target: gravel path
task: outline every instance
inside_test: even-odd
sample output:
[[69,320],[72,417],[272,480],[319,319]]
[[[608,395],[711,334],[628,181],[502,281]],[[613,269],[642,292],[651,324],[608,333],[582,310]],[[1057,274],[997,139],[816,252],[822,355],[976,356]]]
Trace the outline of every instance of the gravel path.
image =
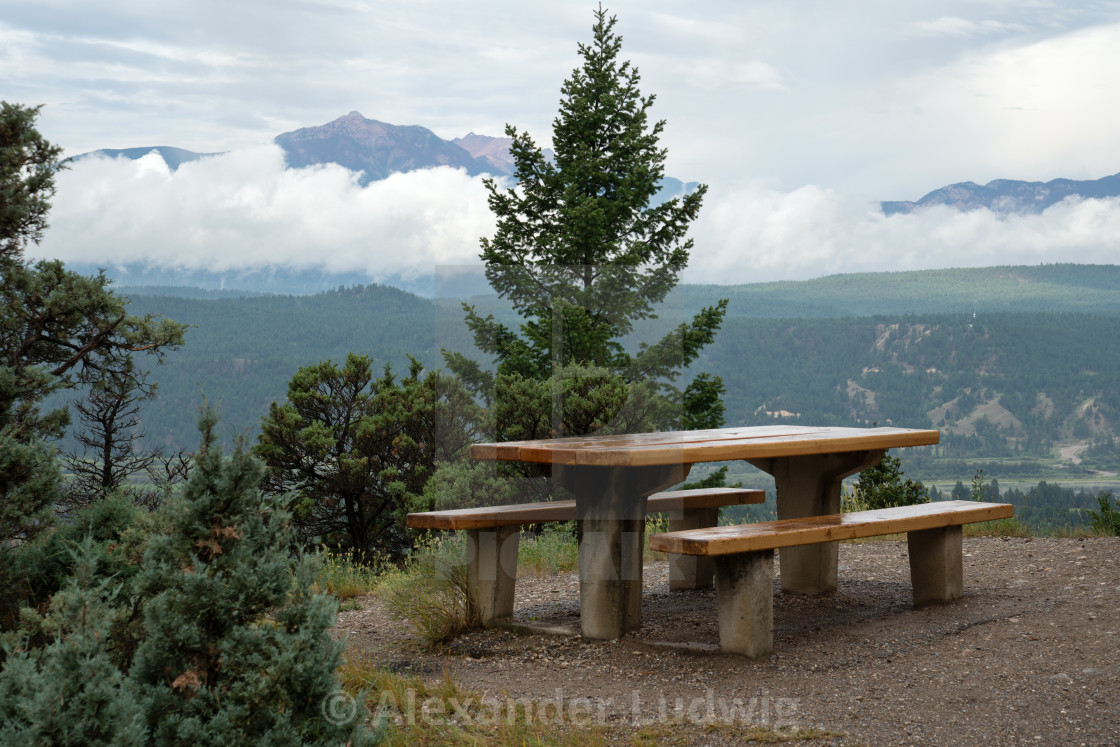
[[[498,629],[478,631],[457,639],[442,654],[424,653],[403,627],[388,620],[380,601],[366,597],[363,609],[339,614],[339,631],[348,634],[348,649],[393,665],[439,678],[446,671],[467,688],[499,698],[522,698],[559,703],[578,716],[604,724],[609,739],[627,744],[639,729],[662,744],[741,744],[747,725],[812,729],[810,743],[980,745],[1003,744],[1120,745],[1120,539],[964,538],[965,597],[951,605],[914,609],[911,602],[905,542],[887,541],[842,544],[839,590],[815,598],[778,594],[775,599],[774,654],[759,660],[719,654],[714,592],[669,593],[666,562],[646,565],[642,630],[613,642],[584,641],[576,635],[533,635]],[[574,573],[518,579],[516,618],[524,623],[578,626],[578,584]]]

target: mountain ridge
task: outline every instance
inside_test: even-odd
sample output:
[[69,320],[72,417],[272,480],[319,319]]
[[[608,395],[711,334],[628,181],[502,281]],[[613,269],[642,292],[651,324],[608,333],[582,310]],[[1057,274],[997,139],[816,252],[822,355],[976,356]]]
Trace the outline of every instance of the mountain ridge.
[[952,184],[929,192],[917,201],[885,201],[880,203],[884,215],[908,214],[937,205],[948,206],[964,212],[981,209],[988,209],[997,213],[1039,213],[1051,206],[1071,197],[1095,199],[1120,196],[1120,173],[1093,180],[1077,180],[1058,178],[1046,182],[997,179],[981,185],[969,181]]

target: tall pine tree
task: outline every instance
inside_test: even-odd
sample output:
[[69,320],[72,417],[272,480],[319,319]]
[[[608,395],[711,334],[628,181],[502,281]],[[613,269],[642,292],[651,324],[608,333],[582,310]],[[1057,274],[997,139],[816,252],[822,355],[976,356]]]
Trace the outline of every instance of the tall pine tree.
[[[665,124],[648,120],[654,97],[640,94],[638,70],[619,58],[622,40],[613,30],[617,20],[598,8],[592,44],[578,46],[583,63],[563,85],[560,109],[553,130],[554,161],[527,134],[507,125],[517,184],[506,189],[487,179],[490,207],[498,219],[495,236],[480,241],[489,284],[525,319],[519,333],[465,304],[466,320],[478,348],[496,360],[494,373],[459,353],[444,352],[447,365],[482,396],[491,401],[518,379],[572,378],[573,371],[607,369],[625,383],[654,382],[674,407],[664,409],[658,427],[679,426],[689,421],[680,392],[671,384],[713,338],[725,314],[726,300],[705,309],[653,345],[642,344],[633,355],[625,350],[621,339],[632,332],[635,322],[655,318],[655,308],[677,283],[694,243],[685,234],[697,215],[707,187],[702,185],[688,195],[652,205],[663,179],[666,151],[657,144]],[[722,415],[708,416],[694,412],[691,421],[722,424]],[[689,397],[694,406],[712,402],[710,397]]]

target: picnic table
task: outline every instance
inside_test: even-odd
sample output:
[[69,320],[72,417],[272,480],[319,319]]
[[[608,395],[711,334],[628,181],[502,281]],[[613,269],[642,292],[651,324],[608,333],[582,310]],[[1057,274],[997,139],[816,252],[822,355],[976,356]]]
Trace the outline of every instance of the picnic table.
[[[841,480],[879,462],[887,449],[939,443],[939,431],[885,427],[875,428],[756,426],[692,431],[582,437],[472,445],[470,453],[474,459],[524,462],[550,469],[553,482],[572,494],[576,503],[582,636],[591,639],[613,639],[641,626],[642,559],[647,496],[685,481],[693,463],[743,460],[772,475],[776,482],[778,519],[837,514],[840,510]],[[782,590],[815,595],[836,587],[838,550],[836,541],[780,549]]]

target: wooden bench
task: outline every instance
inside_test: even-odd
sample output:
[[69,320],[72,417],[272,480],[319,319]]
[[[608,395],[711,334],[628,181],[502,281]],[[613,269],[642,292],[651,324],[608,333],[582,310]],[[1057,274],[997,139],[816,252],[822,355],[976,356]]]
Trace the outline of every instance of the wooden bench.
[[964,501],[946,501],[894,508],[789,519],[749,524],[654,534],[649,539],[650,548],[662,552],[714,558],[720,642],[721,651],[755,657],[766,655],[772,650],[773,609],[773,561],[774,549],[906,532],[915,607],[959,599],[963,592],[961,541],[963,524],[1012,517],[1012,505]]
[[[411,528],[438,530],[465,530],[467,534],[468,583],[471,595],[484,624],[512,615],[520,526],[530,524],[576,520],[575,500],[559,501],[414,513],[407,516],[406,525]],[[731,488],[712,488],[654,493],[647,498],[646,514],[670,512],[669,527],[672,532],[718,525],[719,507],[730,505],[756,504],[765,502],[765,491]],[[670,588],[674,590],[712,587],[715,564],[707,557],[675,556],[670,566]]]

